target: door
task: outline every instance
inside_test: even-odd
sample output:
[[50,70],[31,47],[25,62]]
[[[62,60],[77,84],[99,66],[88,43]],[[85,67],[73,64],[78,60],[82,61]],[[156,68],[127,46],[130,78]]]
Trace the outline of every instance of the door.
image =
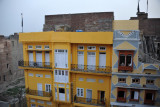
[[87,55],[87,69],[91,70],[95,70],[96,60],[96,53],[94,52],[88,52]]
[[59,88],[59,100],[61,101],[65,101],[65,89],[63,88]]
[[105,97],[105,91],[100,91],[100,102],[103,103],[104,103]]
[[59,74],[58,70],[55,70],[54,73],[54,81],[57,82],[58,82],[58,72]]
[[36,52],[36,63],[38,67],[42,67],[42,52]]
[[79,51],[78,54],[78,69],[84,69],[84,52]]
[[37,83],[38,96],[43,96],[42,85],[41,83]]
[[91,102],[92,100],[92,90],[91,89],[87,89],[86,93],[87,91],[86,95],[87,94],[86,98],[88,98],[86,100],[88,101],[86,102]]
[[55,98],[57,101],[57,88],[55,88]]
[[68,54],[67,50],[60,50],[56,49],[55,52],[55,67],[58,68],[67,68],[68,66]]
[[65,74],[65,83],[68,83],[68,71],[66,69]]
[[33,51],[30,51],[29,54],[29,66],[33,66],[34,62],[33,61]]
[[50,65],[50,59],[49,52],[45,52],[45,65]]
[[67,101],[69,101],[69,89],[67,89]]
[[104,52],[100,52],[99,55],[99,68],[106,68],[106,53]]

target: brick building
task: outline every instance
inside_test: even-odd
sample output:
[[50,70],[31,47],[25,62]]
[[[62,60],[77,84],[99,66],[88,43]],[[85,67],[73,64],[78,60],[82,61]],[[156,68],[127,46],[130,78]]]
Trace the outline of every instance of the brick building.
[[10,81],[11,78],[9,77],[12,75],[11,70],[12,69],[11,64],[11,42],[6,38],[2,35],[0,37],[0,89],[2,88],[2,84],[6,82]]
[[141,37],[140,35],[141,43],[140,47],[143,51],[143,52],[147,54],[152,56],[154,58],[160,60],[160,47],[159,49],[160,45],[160,18],[148,18],[148,13],[142,12],[137,12],[137,17],[131,17],[130,20],[139,20],[139,28],[141,32]]
[[96,13],[86,13],[72,14],[68,14],[52,15],[46,15],[45,18],[45,22],[44,26],[43,31],[72,31],[81,30],[86,32],[90,32],[105,31],[112,31],[112,22],[114,19],[114,13],[112,12],[100,12]]

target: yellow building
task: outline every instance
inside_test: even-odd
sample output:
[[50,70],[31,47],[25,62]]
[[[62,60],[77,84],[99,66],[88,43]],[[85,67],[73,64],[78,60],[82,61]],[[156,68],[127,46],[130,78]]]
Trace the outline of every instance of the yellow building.
[[101,106],[110,107],[111,79],[112,57],[113,32],[56,32],[50,31],[52,32],[46,32],[24,33],[20,33],[19,41],[23,43],[23,52],[24,56],[23,60],[19,61],[19,67],[24,70],[25,74],[25,78],[26,94],[28,107],[62,107],[85,106],[87,107],[92,106]]

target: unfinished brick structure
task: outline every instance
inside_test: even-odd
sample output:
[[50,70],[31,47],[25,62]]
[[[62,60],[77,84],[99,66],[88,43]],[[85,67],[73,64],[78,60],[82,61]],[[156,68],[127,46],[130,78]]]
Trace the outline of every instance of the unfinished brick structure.
[[17,79],[24,76],[23,74],[23,70],[18,69],[18,60],[23,58],[23,49],[22,44],[21,44],[18,42],[19,38],[19,36],[16,32],[14,35],[10,35],[8,38],[3,36],[2,34],[0,37],[0,93],[6,90],[7,87],[5,87],[11,83],[12,80],[12,82]]
[[141,32],[141,38],[140,36],[141,42],[140,48],[143,50],[144,54],[145,53],[152,56],[153,58],[158,59],[160,60],[160,18],[148,18],[148,13],[142,12],[137,12],[137,17],[131,17],[130,20],[139,20],[139,28]]
[[[6,38],[2,35],[0,35],[0,85],[1,87],[2,86],[2,84],[11,80],[11,78],[10,78],[12,74],[11,69],[12,69],[11,62],[11,42]],[[2,88],[0,87],[0,89]]]
[[52,15],[46,15],[45,18],[45,22],[44,26],[43,31],[72,31],[81,30],[85,32],[90,32],[107,31],[112,31],[112,22],[114,19],[113,12],[100,12],[98,13],[86,13],[72,14],[68,14]]

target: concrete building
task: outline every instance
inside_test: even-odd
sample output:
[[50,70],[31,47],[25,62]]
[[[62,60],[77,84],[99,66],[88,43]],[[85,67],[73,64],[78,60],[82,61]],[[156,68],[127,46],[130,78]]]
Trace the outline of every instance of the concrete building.
[[55,32],[51,31],[49,32],[22,33],[20,33],[20,37],[19,41],[23,43],[23,51],[24,57],[22,61],[19,61],[19,65],[21,69],[24,69],[25,75],[25,84],[27,91],[26,97],[28,102],[28,106],[35,107],[35,106],[42,107],[62,107],[83,106],[92,107],[94,106],[99,107],[103,106],[107,107],[110,105],[111,73],[112,62],[111,64],[113,37],[113,32]]
[[6,38],[2,35],[0,37],[0,87],[1,91],[4,87],[3,87],[5,83],[9,82],[11,79],[12,73],[11,68],[12,70],[11,62],[12,58],[11,57],[11,42]]
[[85,32],[91,32],[108,31],[112,31],[112,22],[114,19],[114,13],[112,12],[100,12],[96,13],[86,13],[72,14],[68,14],[52,15],[46,15],[45,18],[45,22],[44,26],[43,31],[54,31],[58,32],[65,31],[71,31],[75,32],[77,30],[81,31],[81,30]]
[[1,92],[6,91],[6,89],[10,87],[9,84],[15,80],[19,78],[24,77],[23,70],[18,69],[18,60],[23,58],[23,53],[22,44],[21,44],[18,42],[19,38],[19,36],[16,32],[14,35],[10,35],[9,37],[0,36],[0,65],[0,93],[3,93]]
[[159,67],[160,69],[160,63],[155,64],[151,63],[143,63],[138,60],[139,50],[139,43],[140,39],[139,37],[140,31],[138,30],[139,26],[138,21],[130,20],[124,21],[120,20],[122,21],[114,21],[114,32],[113,47],[112,68],[112,72],[111,101],[111,106],[114,107],[156,107],[160,106],[160,83],[159,85],[160,79],[160,72]]
[[[131,17],[130,20],[139,20],[139,29],[141,34],[140,37],[141,42],[140,49],[141,51],[140,52],[142,61],[147,62],[143,60],[148,59],[149,56],[153,57],[152,58],[160,60],[160,47],[159,49],[160,45],[160,18],[148,18],[148,13],[142,12],[137,12],[137,17]],[[143,54],[144,53],[146,54]]]

